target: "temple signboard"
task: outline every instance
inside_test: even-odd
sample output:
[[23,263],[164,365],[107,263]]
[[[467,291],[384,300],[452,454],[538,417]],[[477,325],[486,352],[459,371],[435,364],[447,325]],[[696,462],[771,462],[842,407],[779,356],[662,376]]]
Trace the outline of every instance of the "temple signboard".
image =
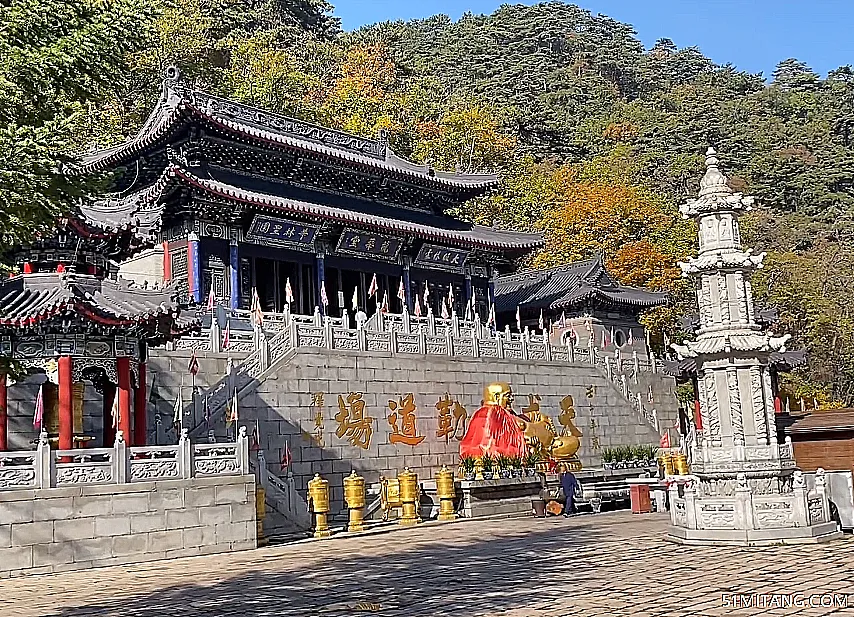
[[429,244],[424,244],[421,248],[415,260],[415,264],[423,267],[444,269],[458,272],[462,271],[463,267],[468,256],[468,251],[459,249],[445,247]]
[[336,253],[368,257],[396,263],[398,255],[403,244],[403,239],[382,234],[361,230],[345,228],[340,237],[336,249]]
[[247,233],[247,238],[257,243],[295,248],[301,250],[312,251],[314,247],[314,241],[318,227],[310,224],[260,215],[255,215]]

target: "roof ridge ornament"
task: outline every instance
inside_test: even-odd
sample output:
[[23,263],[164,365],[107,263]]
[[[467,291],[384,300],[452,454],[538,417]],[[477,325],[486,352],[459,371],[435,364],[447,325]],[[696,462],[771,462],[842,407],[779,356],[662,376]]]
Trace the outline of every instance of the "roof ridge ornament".
[[163,83],[165,88],[173,88],[179,84],[182,80],[182,74],[179,68],[174,65],[170,65],[165,69]]

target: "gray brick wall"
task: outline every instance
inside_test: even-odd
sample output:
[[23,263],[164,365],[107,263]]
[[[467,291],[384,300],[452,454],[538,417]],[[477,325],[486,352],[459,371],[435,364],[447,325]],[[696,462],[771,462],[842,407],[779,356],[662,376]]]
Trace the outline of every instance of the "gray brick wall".
[[[576,411],[576,425],[584,435],[579,455],[585,467],[601,466],[601,448],[619,445],[658,443],[659,435],[633,408],[599,368],[591,365],[503,360],[446,358],[439,356],[397,356],[302,348],[287,362],[280,364],[256,389],[240,400],[240,420],[252,433],[257,419],[260,443],[272,472],[282,473],[280,463],[287,443],[292,455],[292,468],[299,490],[304,493],[307,481],[317,472],[329,479],[333,508],[343,507],[343,477],[354,469],[372,483],[382,475],[393,476],[407,465],[424,478],[432,477],[441,465],[457,465],[460,433],[448,440],[436,436],[439,425],[437,403],[446,393],[465,408],[469,418],[481,406],[483,387],[494,381],[508,381],[514,389],[517,411],[529,405],[529,395],[539,395],[540,408],[557,423],[561,398],[572,394]],[[339,394],[346,399],[349,392],[362,392],[366,416],[373,418],[370,448],[363,449],[336,435]],[[389,400],[398,401],[409,392],[414,395],[417,435],[425,438],[416,446],[390,442]],[[676,409],[673,380],[660,375],[647,375],[654,384],[656,403],[663,410]],[[315,440],[317,411],[322,417],[321,440]],[[319,407],[312,404],[316,393],[323,393],[323,404]],[[599,439],[599,448],[593,447],[593,433]],[[216,431],[224,435],[221,419]],[[643,387],[633,384],[633,391]]]
[[40,490],[0,491],[0,578],[28,574],[37,574],[248,549],[256,547],[255,500],[255,476],[236,476],[114,485],[77,486]]

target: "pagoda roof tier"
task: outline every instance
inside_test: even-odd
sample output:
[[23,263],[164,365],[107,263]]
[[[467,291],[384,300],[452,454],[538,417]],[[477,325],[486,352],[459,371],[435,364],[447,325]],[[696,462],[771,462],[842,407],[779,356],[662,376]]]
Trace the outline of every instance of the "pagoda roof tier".
[[[789,350],[785,351],[771,352],[768,357],[769,364],[779,371],[788,371],[806,364],[807,359],[805,350]],[[695,375],[697,371],[697,363],[696,359],[691,357],[674,360],[667,360],[663,361],[663,372],[668,375],[679,379],[683,379]]]
[[320,126],[188,88],[181,81],[177,69],[170,69],[164,82],[163,94],[151,114],[135,136],[115,146],[82,154],[69,173],[86,174],[104,171],[142,157],[165,146],[169,139],[191,124],[199,122],[242,140],[263,146],[296,151],[304,156],[324,161],[332,160],[352,168],[423,186],[428,189],[444,191],[457,190],[475,196],[498,183],[496,174],[469,174],[445,172],[404,159],[393,152],[385,139],[374,140]]
[[704,334],[693,341],[687,341],[682,345],[673,343],[671,346],[681,358],[692,358],[702,355],[706,355],[735,352],[783,352],[785,344],[792,336],[787,334],[780,337],[776,337],[758,332],[752,331],[735,332],[728,330],[724,332]]
[[606,270],[601,255],[594,258],[548,269],[523,271],[515,274],[499,277],[495,280],[496,312],[514,311],[517,307],[532,309],[557,310],[568,310],[590,302],[614,306],[623,306],[638,312],[644,309],[665,304],[667,300],[667,294],[650,292],[642,289],[624,286],[615,281]]
[[[193,315],[182,314],[177,288],[171,285],[161,288],[142,288],[124,280],[102,279],[98,277],[70,272],[22,274],[0,283],[0,330],[49,332],[56,327],[68,332],[68,319],[77,320],[107,331],[135,332],[153,344],[169,341],[200,328],[200,321]],[[81,329],[88,329],[88,325],[81,325]]]
[[271,190],[287,188],[283,183],[255,183],[250,186],[242,186],[251,179],[225,170],[206,172],[191,170],[174,163],[169,165],[156,183],[147,188],[110,203],[114,217],[122,218],[122,204],[130,211],[144,202],[149,211],[162,214],[168,196],[178,187],[192,188],[207,198],[214,198],[232,204],[229,209],[232,216],[239,216],[241,210],[234,204],[248,206],[253,210],[283,212],[306,218],[319,219],[399,234],[411,235],[422,239],[487,250],[526,251],[543,244],[543,235],[500,230],[462,222],[448,217],[403,209],[383,208],[381,212],[399,214],[400,219],[364,211],[371,208],[369,203],[352,202],[354,207],[365,206],[357,210],[310,202],[260,190],[259,187]]
[[752,254],[750,250],[745,251],[726,251],[704,252],[697,257],[691,258],[686,262],[678,263],[684,275],[715,271],[722,269],[740,269],[750,271],[757,269],[761,269],[766,253]]

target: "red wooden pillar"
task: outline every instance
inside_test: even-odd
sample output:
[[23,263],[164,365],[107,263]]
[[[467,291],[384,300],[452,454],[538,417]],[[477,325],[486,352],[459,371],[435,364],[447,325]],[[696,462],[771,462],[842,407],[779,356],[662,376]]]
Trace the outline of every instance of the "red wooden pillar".
[[[73,448],[73,398],[72,375],[72,356],[61,356],[58,361],[58,398],[59,428],[59,450],[69,450]],[[71,460],[64,458],[64,463]]]
[[0,373],[0,451],[8,451],[7,432],[7,424],[8,420],[7,409],[7,375],[4,373]]
[[139,362],[138,367],[138,384],[135,390],[134,406],[133,437],[133,444],[139,446],[146,445],[146,414],[147,410],[146,381],[146,362]]
[[119,428],[122,432],[125,441],[128,446],[133,445],[133,435],[131,432],[131,403],[130,380],[130,361],[128,357],[118,357],[117,362],[118,385],[116,396],[118,396]]

